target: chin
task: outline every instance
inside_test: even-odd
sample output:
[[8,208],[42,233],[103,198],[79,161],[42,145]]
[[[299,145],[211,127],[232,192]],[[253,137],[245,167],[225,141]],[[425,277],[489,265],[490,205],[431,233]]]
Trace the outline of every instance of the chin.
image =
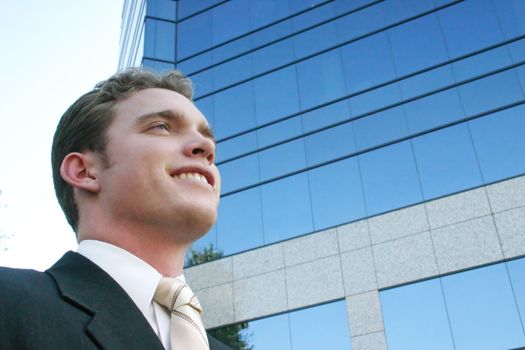
[[199,236],[197,239],[201,237],[207,233],[216,221],[216,214],[212,214],[206,213],[205,214],[197,215],[194,219],[193,225],[192,225],[195,230],[195,232],[199,234]]
[[187,208],[184,212],[183,216],[178,215],[180,220],[178,220],[177,227],[181,224],[185,227],[184,231],[189,235],[192,236],[188,238],[192,241],[194,241],[205,235],[215,223],[217,218],[217,210],[214,208],[200,207]]

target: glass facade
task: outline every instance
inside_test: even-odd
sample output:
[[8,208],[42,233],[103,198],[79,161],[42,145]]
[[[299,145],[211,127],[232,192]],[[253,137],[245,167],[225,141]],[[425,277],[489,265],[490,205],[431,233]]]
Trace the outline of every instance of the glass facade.
[[[199,250],[212,245],[227,257],[241,255],[259,248],[405,208],[519,176],[525,174],[525,1],[517,0],[147,0],[125,4],[121,66],[140,65],[159,71],[177,68],[194,80],[195,103],[212,124],[217,140],[217,161],[223,180],[218,223],[192,248]],[[388,349],[512,349],[524,346],[523,318],[525,314],[524,259],[505,262],[379,292]],[[345,303],[340,301],[250,321],[238,329],[255,349],[351,348]],[[325,313],[334,313],[334,322],[319,322]]]
[[[237,22],[215,34],[216,21],[229,13],[251,13],[263,1],[230,1],[228,6],[218,5],[192,19],[213,33],[207,40],[199,38],[208,30],[190,31],[182,37],[193,45],[207,45],[207,51],[201,47],[178,51],[177,65],[195,80],[197,105],[207,112],[218,136],[218,164],[224,176],[223,199],[229,205],[221,209],[215,246],[231,254],[364,218],[522,174],[525,169],[523,138],[516,134],[523,129],[523,118],[519,117],[525,98],[523,84],[523,55],[519,55],[525,29],[519,22],[524,15],[515,11],[515,21],[506,21],[510,9],[487,0],[455,2],[416,1],[408,3],[388,0],[355,2],[343,1],[321,2],[295,13],[296,7],[265,4],[265,10],[273,13],[274,22]],[[249,247],[245,239],[231,241],[242,232],[253,242]],[[240,212],[252,223],[238,226]],[[508,2],[508,6],[518,8],[520,2]],[[204,54],[213,57],[202,65]],[[482,126],[497,123],[497,135],[492,127]],[[182,20],[179,28],[193,25]],[[208,244],[209,238],[195,245]],[[265,25],[257,30],[256,23]]]
[[381,296],[387,341],[390,350],[431,349],[450,350],[485,349],[522,349],[525,345],[525,338],[523,316],[523,306],[525,302],[525,258],[515,260],[429,280],[405,286],[382,291]]
[[[209,334],[220,342],[234,349],[281,350],[347,349],[352,350],[344,301],[337,301],[326,304],[243,323],[210,330]],[[232,333],[237,336],[232,337]]]

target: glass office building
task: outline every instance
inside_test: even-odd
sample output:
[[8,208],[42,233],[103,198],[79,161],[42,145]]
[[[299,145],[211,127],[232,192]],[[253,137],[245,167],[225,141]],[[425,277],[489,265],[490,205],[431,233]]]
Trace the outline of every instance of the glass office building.
[[195,103],[210,121],[217,138],[217,162],[224,180],[218,223],[193,249],[212,246],[224,253],[221,259],[187,268],[186,276],[205,308],[204,321],[212,335],[234,333],[238,338],[224,348],[283,349],[516,349],[525,347],[525,36],[525,0],[178,0],[138,0],[124,2],[120,66],[143,66],[159,71],[177,68],[192,78],[195,88]]

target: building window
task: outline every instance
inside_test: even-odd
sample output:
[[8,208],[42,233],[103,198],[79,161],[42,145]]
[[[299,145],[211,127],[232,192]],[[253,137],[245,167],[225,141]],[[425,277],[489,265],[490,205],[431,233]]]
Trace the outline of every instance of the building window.
[[385,290],[380,293],[387,341],[390,350],[433,349],[445,350],[490,349],[515,349],[525,346],[525,336],[522,317],[523,313],[525,280],[523,272],[525,267],[525,258],[493,265],[396,288]]

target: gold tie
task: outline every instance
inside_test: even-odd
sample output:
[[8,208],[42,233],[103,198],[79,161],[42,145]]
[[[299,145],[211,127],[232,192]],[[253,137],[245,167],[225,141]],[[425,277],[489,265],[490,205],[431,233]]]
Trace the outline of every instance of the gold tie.
[[154,300],[165,307],[170,311],[170,338],[172,350],[209,350],[208,342],[205,330],[200,317],[200,313],[202,313],[202,308],[196,297],[188,286],[183,282],[175,278],[162,278],[155,292]]

